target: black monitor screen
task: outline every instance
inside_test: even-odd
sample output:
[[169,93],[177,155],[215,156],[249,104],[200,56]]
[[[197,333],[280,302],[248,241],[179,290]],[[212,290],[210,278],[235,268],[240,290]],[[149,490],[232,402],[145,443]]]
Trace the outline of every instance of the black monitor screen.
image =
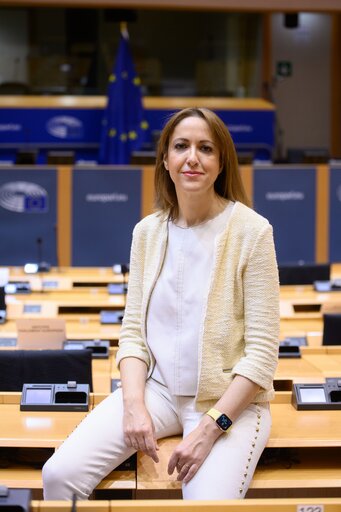
[[5,293],[5,289],[4,287],[0,287],[0,310],[6,310]]
[[330,264],[291,264],[287,265],[279,265],[279,279],[281,285],[303,285],[312,284],[316,281],[325,281],[330,279]]
[[327,313],[323,315],[323,332],[322,345],[341,345],[341,313]]

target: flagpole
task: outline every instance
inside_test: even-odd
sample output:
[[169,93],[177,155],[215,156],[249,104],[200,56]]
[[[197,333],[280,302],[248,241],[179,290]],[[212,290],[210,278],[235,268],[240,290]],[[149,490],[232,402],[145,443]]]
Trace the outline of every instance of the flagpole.
[[122,36],[126,39],[129,39],[129,35],[127,26],[127,22],[120,22],[120,32]]

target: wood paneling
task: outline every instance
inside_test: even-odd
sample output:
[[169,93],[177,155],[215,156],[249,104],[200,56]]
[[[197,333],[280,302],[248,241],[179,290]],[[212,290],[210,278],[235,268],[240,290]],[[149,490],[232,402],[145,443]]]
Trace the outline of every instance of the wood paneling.
[[341,12],[340,0],[210,0],[210,3],[205,0],[98,0],[0,0],[0,5],[13,6],[45,6],[78,7],[82,8],[97,7],[129,8],[140,9],[164,9],[222,11],[244,11],[251,12],[260,11],[287,12],[291,11],[295,12],[299,11],[322,12]]

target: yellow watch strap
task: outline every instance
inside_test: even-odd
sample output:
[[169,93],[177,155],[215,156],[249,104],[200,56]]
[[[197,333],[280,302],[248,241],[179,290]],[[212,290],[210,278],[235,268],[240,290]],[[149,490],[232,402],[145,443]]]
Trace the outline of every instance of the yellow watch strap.
[[208,415],[213,419],[216,421],[222,414],[219,410],[212,408],[205,413]]

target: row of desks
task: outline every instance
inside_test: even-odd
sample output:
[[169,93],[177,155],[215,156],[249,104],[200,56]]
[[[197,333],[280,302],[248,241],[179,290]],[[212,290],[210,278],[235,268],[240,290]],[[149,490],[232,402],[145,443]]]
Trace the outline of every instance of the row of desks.
[[[308,382],[322,382],[328,377],[341,377],[341,346],[331,346],[327,347],[317,346],[304,346],[300,348],[301,354],[301,358],[280,358],[275,375],[275,388],[290,390],[293,382],[299,383]],[[119,378],[119,373],[115,361],[117,347],[110,347],[110,355],[108,359],[101,359],[93,358],[92,362],[93,384],[95,393],[100,393],[109,394],[111,387],[111,379],[115,379]],[[319,338],[315,336],[311,338],[315,342]],[[5,350],[10,347],[0,347]],[[10,348],[15,350],[15,347]]]
[[[77,317],[91,320],[98,319],[98,314],[101,309],[118,309],[124,307],[125,297],[118,295],[109,295],[107,288],[108,284],[122,282],[123,276],[114,272],[111,267],[100,268],[94,267],[65,267],[54,269],[44,274],[26,275],[21,267],[10,267],[9,272],[9,278],[11,282],[22,281],[30,282],[32,293],[25,295],[7,295],[6,300],[8,307],[8,319],[13,319],[34,315],[51,316],[60,315],[69,319]],[[281,286],[280,293],[280,312],[283,322],[288,320],[297,322],[301,320],[320,321],[324,310],[329,307],[340,309],[341,299],[341,292],[319,293],[314,290],[312,285],[305,286]],[[332,279],[341,278],[341,264],[332,264]],[[32,312],[35,306],[40,306],[40,311],[36,313]]]
[[[295,455],[299,460],[293,466],[293,471],[288,471],[281,460],[276,460],[268,465],[258,467],[251,489],[278,488],[308,488],[312,487],[341,489],[341,411],[297,411],[291,404],[291,394],[287,392],[277,392],[275,399],[271,404],[271,410],[273,421],[270,438],[266,448],[279,449],[295,449]],[[0,446],[13,449],[18,448],[35,449],[54,448],[60,445],[65,438],[79,423],[86,413],[54,412],[19,412],[19,394],[0,394],[0,406],[1,416],[7,420],[0,425]],[[142,453],[138,453],[136,468],[112,472],[102,481],[97,490],[131,489],[139,493],[141,498],[148,492],[163,490],[180,491],[180,484],[174,477],[168,477],[167,468],[170,455],[179,441],[180,437],[171,437],[160,441],[160,462],[156,464]],[[0,481],[10,487],[29,487],[33,489],[42,489],[41,470],[31,466],[25,467],[15,464],[0,470]],[[95,394],[92,398],[92,408],[105,396]]]
[[[0,447],[19,447],[54,448],[60,445],[85,416],[87,412],[33,411],[20,411],[20,393],[2,393],[0,395],[0,407],[1,415],[7,421],[1,421],[0,430]],[[267,446],[271,448],[308,447],[341,447],[341,411],[298,411],[291,405],[291,391],[277,392],[275,398],[271,403],[271,409],[273,420],[270,438]],[[90,410],[106,397],[106,393],[100,394],[91,394]]]
[[[308,499],[308,504],[306,499],[293,499],[287,498],[276,500],[275,505],[273,499],[260,499],[240,500],[218,501],[188,501],[184,502],[181,500],[137,500],[131,501],[117,500],[113,501],[105,500],[98,501],[78,502],[79,509],[85,512],[197,512],[274,512],[274,505],[276,512],[339,512],[341,505],[341,498]],[[66,502],[46,502],[38,500],[32,500],[31,512],[70,512],[71,503]]]
[[[337,303],[341,298],[339,293],[317,294],[309,287],[281,287],[281,337],[288,335],[307,336],[309,346],[301,348],[302,357],[298,359],[280,359],[275,378],[275,388],[288,391],[276,391],[276,398],[271,404],[273,422],[268,449],[291,449],[300,450],[300,464],[288,473],[280,462],[270,468],[258,467],[250,491],[271,486],[275,488],[316,487],[334,490],[341,487],[341,411],[297,411],[291,404],[291,387],[293,382],[321,382],[327,377],[341,376],[341,347],[321,347],[322,307],[318,310],[316,304]],[[23,311],[24,305],[41,304],[43,314],[50,312],[66,319],[67,337],[75,339],[109,339],[115,344],[118,338],[120,325],[100,325],[98,312],[100,308],[119,308],[123,306],[123,298],[119,296],[109,296],[106,289],[106,283],[114,282],[112,269],[66,269],[60,277],[72,284],[68,290],[57,289],[43,292],[38,291],[26,296],[13,296],[8,305],[9,320],[0,329],[0,337],[16,336],[16,319],[26,315]],[[83,418],[85,413],[61,413],[19,412],[19,394],[0,394],[0,417],[7,421],[0,421],[0,448],[55,449]],[[160,441],[161,462],[157,466],[147,457],[138,453],[137,468],[133,471],[112,472],[100,485],[98,489],[132,489],[137,497],[148,497],[148,493],[156,490],[179,491],[179,484],[174,480],[170,480],[166,470],[170,452],[178,441],[176,437]],[[93,360],[94,391],[91,404],[92,408],[109,393],[112,378],[119,378],[115,362],[116,347],[112,347],[109,360]],[[15,467],[0,470],[0,481],[18,487],[23,480],[33,488],[41,489],[41,472],[35,469]],[[315,311],[309,311],[309,307],[294,309],[296,304],[315,307]],[[64,312],[75,305],[79,308],[77,312]],[[73,286],[84,282],[87,286]],[[49,281],[55,275],[48,274]],[[18,280],[22,277],[18,271]]]
[[[85,323],[89,328],[91,323],[99,329],[100,325],[100,312],[104,310],[116,310],[123,309],[125,304],[125,297],[121,295],[110,295],[106,288],[96,287],[74,289],[67,291],[55,291],[33,292],[29,294],[6,295],[7,317],[9,321],[14,321],[19,318],[59,317],[64,318],[66,322],[75,322],[80,331]],[[298,330],[310,331],[322,330],[323,313],[329,311],[341,312],[341,292],[319,293],[314,291],[312,286],[305,286],[293,287],[281,287],[280,302],[281,331]],[[110,339],[113,339],[113,331],[118,335],[119,329],[112,325],[107,329],[101,325],[101,330],[110,334]],[[4,324],[0,329],[0,333],[10,330]]]
[[[290,388],[284,392],[276,392],[276,398],[271,404],[274,420],[269,446],[274,447],[303,446],[341,446],[341,411],[298,411],[290,404],[291,388],[292,382],[323,382],[326,377],[333,377],[341,375],[341,347],[302,347],[302,357],[298,359],[280,359],[275,376],[275,388],[280,386],[281,382],[288,381]],[[0,405],[1,417],[6,417],[7,421],[0,421],[0,446],[28,446],[57,447],[86,413],[24,412],[19,412],[20,393],[0,393]],[[94,392],[91,396],[91,408],[110,393],[111,379],[119,379],[119,373],[115,362],[116,348],[110,348],[110,359],[93,359]],[[303,428],[306,424],[310,428]]]

